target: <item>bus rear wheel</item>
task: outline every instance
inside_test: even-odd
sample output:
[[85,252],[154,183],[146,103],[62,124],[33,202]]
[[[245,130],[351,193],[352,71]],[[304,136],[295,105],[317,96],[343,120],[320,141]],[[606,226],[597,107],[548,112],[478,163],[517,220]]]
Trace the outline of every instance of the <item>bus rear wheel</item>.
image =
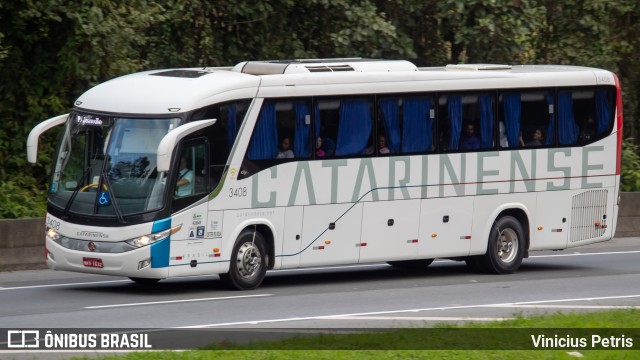
[[221,280],[230,288],[236,290],[249,290],[257,288],[262,282],[265,276],[268,264],[268,257],[264,238],[261,233],[255,230],[244,230],[238,237],[233,249],[231,259],[229,272],[225,274],[220,274]]
[[496,220],[489,236],[489,240],[486,254],[471,260],[473,265],[470,267],[477,267],[485,272],[499,274],[511,274],[518,270],[524,257],[525,249],[525,234],[521,224],[517,219],[511,216],[504,216]]
[[420,259],[416,260],[393,261],[389,261],[386,263],[394,267],[405,269],[417,270],[421,270],[427,268],[435,259]]

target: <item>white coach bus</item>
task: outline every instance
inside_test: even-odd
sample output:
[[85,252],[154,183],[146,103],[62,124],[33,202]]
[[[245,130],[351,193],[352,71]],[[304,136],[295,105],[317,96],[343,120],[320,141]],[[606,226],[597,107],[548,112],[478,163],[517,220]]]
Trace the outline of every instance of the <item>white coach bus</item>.
[[124,276],[143,284],[171,277],[216,274],[234,289],[252,289],[260,286],[267,270],[326,265],[383,262],[399,267],[426,268],[436,257],[463,260],[474,270],[502,274],[515,272],[531,250],[562,249],[611,239],[615,232],[618,205],[623,117],[620,85],[614,73],[594,68],[563,66],[454,65],[421,69],[409,62],[359,59],[244,62],[229,68],[172,69],[143,72],[117,78],[90,89],[74,102],[73,112],[44,121],[33,129],[27,142],[29,161],[36,162],[38,135],[57,125],[65,125],[53,164],[46,219],[46,260],[51,269]]

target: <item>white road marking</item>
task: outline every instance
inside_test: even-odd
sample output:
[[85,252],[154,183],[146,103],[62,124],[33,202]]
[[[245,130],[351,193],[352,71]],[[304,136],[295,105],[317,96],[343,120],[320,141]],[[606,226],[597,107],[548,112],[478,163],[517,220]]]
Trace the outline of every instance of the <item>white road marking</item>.
[[558,257],[579,256],[605,255],[612,255],[629,254],[640,253],[640,251],[625,251],[623,252],[609,252],[587,253],[579,253],[579,252],[568,254],[563,254],[541,255],[537,255],[531,256],[528,258],[537,258]]
[[627,295],[617,296],[597,297],[545,300],[509,303],[483,304],[437,307],[427,308],[396,310],[371,312],[344,314],[339,314],[316,316],[287,318],[260,320],[209,324],[178,327],[179,328],[202,328],[247,325],[254,325],[272,323],[277,323],[310,320],[335,320],[335,318],[354,317],[380,315],[387,314],[414,313],[426,311],[443,310],[448,310],[491,307],[509,307],[514,305],[541,304],[558,302],[581,301],[606,300],[632,298],[640,297],[640,295]]
[[504,305],[494,306],[501,308],[507,307],[512,308],[546,308],[569,309],[604,309],[602,310],[611,309],[640,309],[640,306],[621,306],[623,305],[618,306],[580,305],[536,305],[514,304],[509,305]]
[[356,316],[352,317],[344,316],[337,316],[333,318],[329,317],[325,319],[332,320],[384,320],[382,321],[396,320],[403,321],[401,320],[410,321],[497,321],[512,320],[516,318],[492,317],[395,317],[373,316]]
[[99,309],[108,308],[127,307],[148,305],[169,304],[175,303],[194,302],[209,301],[226,300],[246,298],[263,297],[272,296],[272,294],[258,294],[254,295],[245,295],[239,296],[219,297],[209,298],[187,299],[175,300],[161,301],[147,302],[135,303],[113,304],[109,305],[89,306],[83,308],[87,309]]
[[115,280],[99,281],[91,282],[69,283],[58,284],[38,285],[27,286],[15,287],[0,287],[0,290],[11,290],[32,289],[36,288],[55,287],[72,286],[85,285],[102,284],[122,282],[131,282],[131,280],[126,280]]

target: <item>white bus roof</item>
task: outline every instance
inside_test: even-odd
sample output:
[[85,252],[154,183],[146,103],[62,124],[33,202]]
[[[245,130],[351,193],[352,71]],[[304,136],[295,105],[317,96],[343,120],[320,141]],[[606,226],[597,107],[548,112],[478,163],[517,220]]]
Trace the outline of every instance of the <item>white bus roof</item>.
[[259,97],[327,96],[331,95],[385,93],[400,93],[459,90],[595,85],[599,84],[614,85],[613,74],[607,71],[593,68],[559,65],[513,65],[485,64],[460,64],[443,67],[429,67],[419,68],[407,61],[397,61],[353,59],[310,60],[243,62],[233,67],[217,68],[190,68],[147,71],[119,77],[96,86],[83,94],[76,102],[76,107],[85,110],[124,114],[166,114],[187,112],[213,103],[237,99]]

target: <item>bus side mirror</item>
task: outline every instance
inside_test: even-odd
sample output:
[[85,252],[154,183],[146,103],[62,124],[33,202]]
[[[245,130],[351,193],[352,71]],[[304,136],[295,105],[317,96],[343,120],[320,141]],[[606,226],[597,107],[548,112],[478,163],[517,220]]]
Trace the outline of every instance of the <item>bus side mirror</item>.
[[40,123],[33,128],[29,134],[27,141],[27,158],[30,163],[35,164],[37,159],[37,154],[38,142],[39,136],[43,133],[47,131],[51,128],[62,124],[66,121],[69,114],[66,114],[57,116],[44,121]]
[[165,172],[169,171],[171,163],[171,158],[174,148],[181,139],[188,135],[201,129],[215,124],[216,119],[208,119],[191,122],[178,127],[172,130],[162,138],[158,147],[157,154],[157,172]]

